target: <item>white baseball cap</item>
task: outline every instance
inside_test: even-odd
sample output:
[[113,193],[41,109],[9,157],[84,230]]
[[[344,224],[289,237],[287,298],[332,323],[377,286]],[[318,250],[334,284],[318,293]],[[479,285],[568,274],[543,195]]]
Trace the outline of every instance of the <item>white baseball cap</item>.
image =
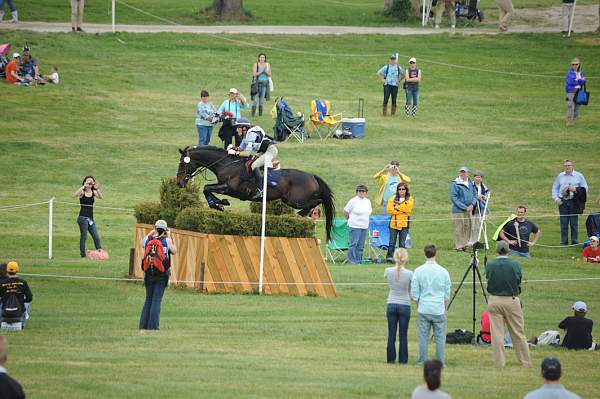
[[156,221],[155,226],[157,228],[166,229],[168,228],[167,223],[166,221],[161,219],[161,220]]
[[230,88],[228,93],[238,94],[238,90],[235,88]]
[[409,59],[409,63],[416,63],[416,58],[412,57]]
[[13,52],[13,58],[20,58],[20,54],[15,52],[14,54]]
[[587,305],[582,301],[578,301],[574,303],[572,307],[574,311],[583,312],[583,313],[587,312]]

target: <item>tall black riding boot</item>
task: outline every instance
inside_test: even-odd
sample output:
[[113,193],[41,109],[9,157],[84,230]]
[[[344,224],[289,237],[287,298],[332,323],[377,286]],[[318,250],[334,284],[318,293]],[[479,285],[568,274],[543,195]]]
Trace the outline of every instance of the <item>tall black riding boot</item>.
[[263,106],[261,105],[259,105],[259,116],[262,116],[263,112]]
[[257,200],[262,198],[263,192],[262,194],[263,180],[263,175],[261,172],[261,168],[259,167],[255,169],[254,169],[252,173],[255,181],[255,184],[256,188],[254,194],[249,198],[252,200]]
[[256,106],[254,105],[253,104],[251,113],[253,117],[255,116],[256,112]]

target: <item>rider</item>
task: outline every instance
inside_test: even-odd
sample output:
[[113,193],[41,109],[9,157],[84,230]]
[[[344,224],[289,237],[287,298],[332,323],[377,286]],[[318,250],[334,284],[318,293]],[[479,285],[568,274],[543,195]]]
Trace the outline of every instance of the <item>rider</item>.
[[[232,147],[227,149],[229,154],[244,157],[250,157],[255,151],[258,156],[251,165],[252,173],[255,179],[256,192],[249,199],[254,200],[262,199],[262,190],[261,190],[263,178],[261,173],[261,169],[265,164],[269,167],[273,167],[273,159],[277,156],[278,152],[273,139],[268,136],[260,126],[256,126],[248,128],[238,149]],[[245,125],[240,127],[243,135],[243,128]],[[238,129],[238,134],[241,132]]]

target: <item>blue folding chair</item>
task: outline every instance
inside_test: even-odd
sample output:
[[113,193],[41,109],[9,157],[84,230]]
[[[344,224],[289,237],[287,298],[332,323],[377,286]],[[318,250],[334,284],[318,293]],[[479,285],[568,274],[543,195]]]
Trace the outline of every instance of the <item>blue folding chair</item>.
[[385,261],[389,243],[389,232],[390,214],[383,215],[371,216],[369,223],[369,256],[373,258],[377,257]]

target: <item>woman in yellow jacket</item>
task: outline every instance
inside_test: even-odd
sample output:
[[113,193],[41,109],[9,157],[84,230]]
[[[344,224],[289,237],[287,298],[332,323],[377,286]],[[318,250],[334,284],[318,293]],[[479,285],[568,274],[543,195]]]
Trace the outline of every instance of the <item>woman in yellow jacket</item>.
[[405,248],[405,244],[408,232],[409,232],[409,217],[412,211],[414,203],[414,200],[410,194],[408,185],[402,182],[397,185],[395,195],[389,198],[386,209],[391,218],[390,223],[389,243],[386,257],[386,261],[390,263],[394,262],[393,258],[396,242],[398,240],[400,248]]

